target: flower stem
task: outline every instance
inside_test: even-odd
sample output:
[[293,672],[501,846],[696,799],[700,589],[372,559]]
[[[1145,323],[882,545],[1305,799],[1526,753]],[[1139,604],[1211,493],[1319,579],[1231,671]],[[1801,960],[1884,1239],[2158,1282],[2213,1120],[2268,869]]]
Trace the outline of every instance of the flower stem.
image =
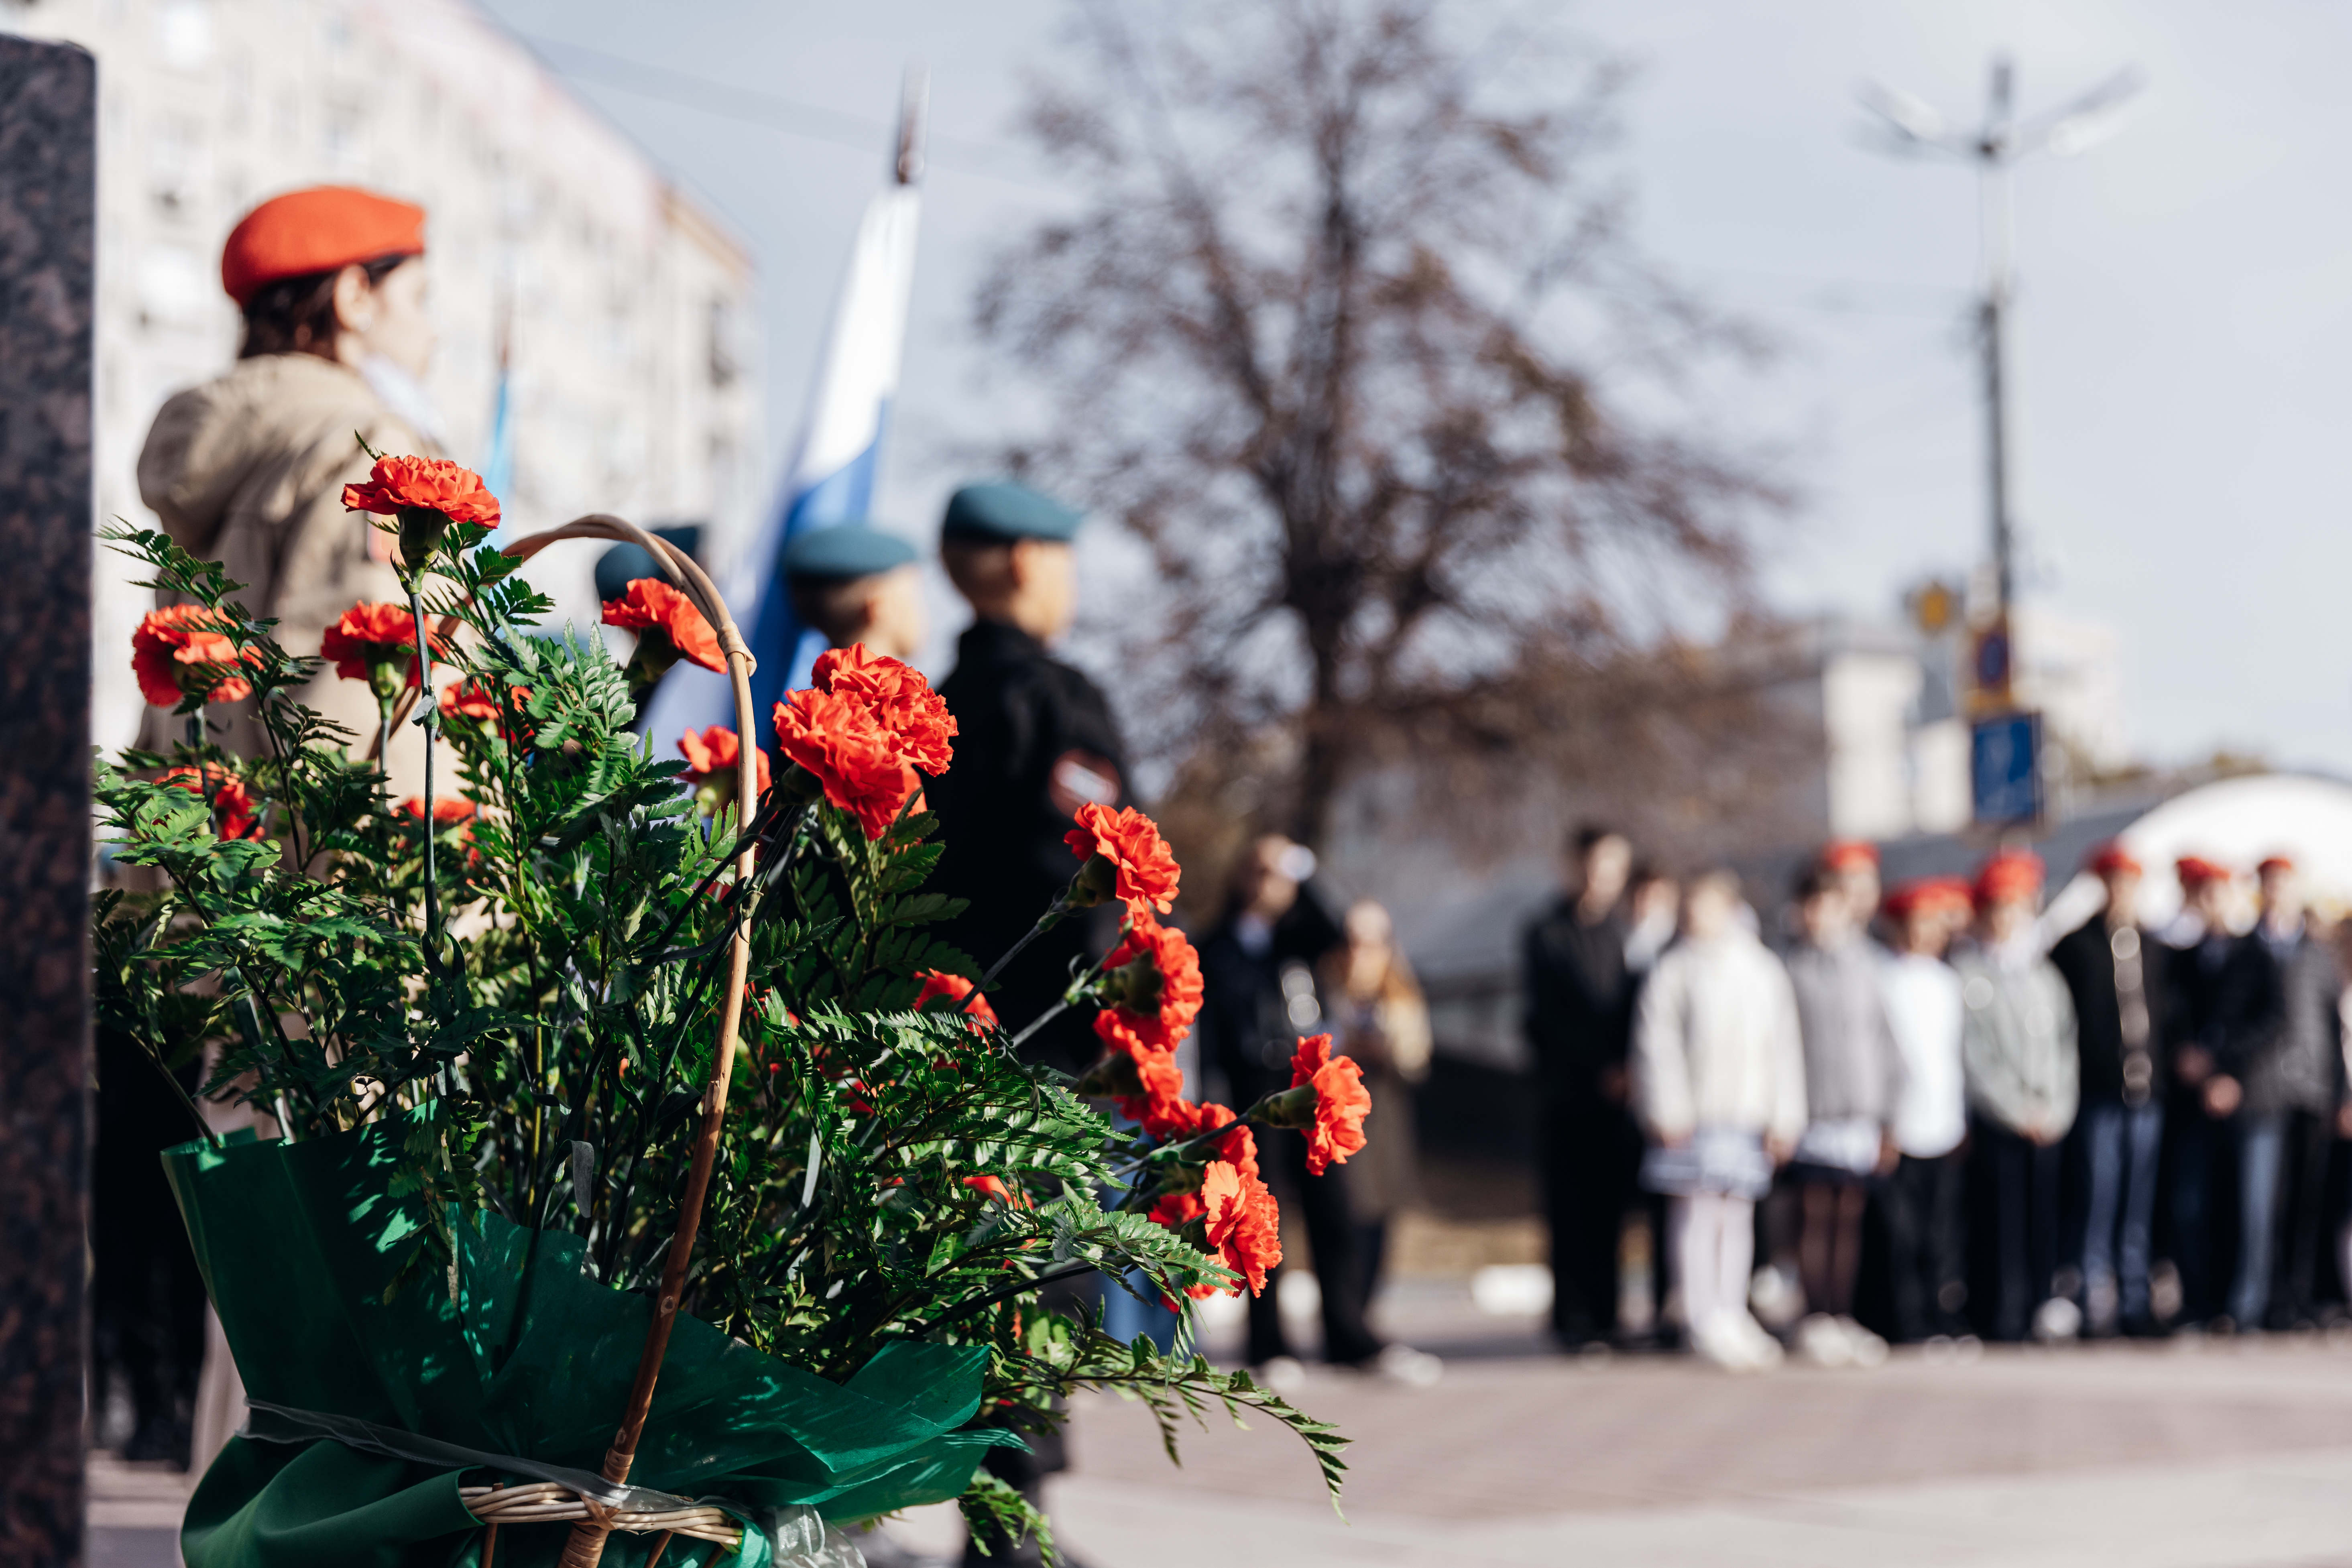
[[1058,897],[1031,929],[992,964],[959,1006],[958,1012],[967,1012],[1009,964],[1037,937],[1056,924],[1070,909],[1066,897]]
[[[435,863],[436,824],[433,777],[433,761],[436,707],[432,700],[430,650],[419,591],[413,582],[408,585],[408,599],[416,635],[422,712],[415,722],[425,733],[423,792],[425,953],[428,988],[437,971],[439,961],[439,926]],[[389,757],[383,758],[388,774]]]

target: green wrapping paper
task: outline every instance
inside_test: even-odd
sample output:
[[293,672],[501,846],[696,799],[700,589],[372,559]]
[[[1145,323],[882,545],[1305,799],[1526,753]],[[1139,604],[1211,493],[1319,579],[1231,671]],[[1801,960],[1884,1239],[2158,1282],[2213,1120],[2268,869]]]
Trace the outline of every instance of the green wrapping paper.
[[[461,1227],[454,1301],[446,1273],[430,1272],[382,1300],[399,1266],[424,1237],[419,1203],[390,1195],[399,1122],[294,1144],[236,1137],[219,1148],[192,1142],[163,1156],[199,1263],[250,1398],[283,1407],[352,1418],[471,1449],[595,1472],[620,1419],[651,1314],[648,1300],[601,1285],[584,1270],[583,1240],[563,1231],[529,1232],[489,1213]],[[664,1565],[775,1562],[793,1533],[777,1518],[852,1520],[959,1497],[988,1447],[1016,1440],[997,1430],[961,1430],[978,1410],[985,1348],[904,1342],[887,1347],[843,1385],[736,1342],[708,1324],[679,1316],[629,1484],[722,1503],[771,1527],[749,1530],[741,1553],[677,1537],[662,1557]],[[291,1568],[326,1563],[380,1568],[434,1568],[478,1563],[480,1528],[458,1499],[463,1468],[364,1452],[329,1439],[289,1444],[236,1437],[207,1471],[192,1500],[181,1539],[188,1568]],[[495,1556],[500,1568],[555,1563],[568,1525],[504,1526]],[[655,1538],[614,1534],[604,1561],[625,1568],[643,1563]]]

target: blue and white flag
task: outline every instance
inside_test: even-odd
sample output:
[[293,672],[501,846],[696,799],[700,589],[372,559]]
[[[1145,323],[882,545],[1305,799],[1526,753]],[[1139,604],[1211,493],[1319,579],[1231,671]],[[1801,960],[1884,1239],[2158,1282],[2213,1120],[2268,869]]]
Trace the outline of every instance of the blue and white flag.
[[[831,321],[811,398],[779,507],[757,530],[720,585],[757,663],[751,682],[754,711],[764,731],[766,717],[786,690],[808,684],[811,666],[824,646],[821,635],[802,626],[792,612],[780,573],[782,552],[793,538],[808,530],[863,519],[869,511],[900,370],[919,211],[919,187],[903,182],[878,193],[865,214]],[[646,729],[659,754],[686,729],[737,724],[728,678],[683,663],[666,678],[651,700]]]

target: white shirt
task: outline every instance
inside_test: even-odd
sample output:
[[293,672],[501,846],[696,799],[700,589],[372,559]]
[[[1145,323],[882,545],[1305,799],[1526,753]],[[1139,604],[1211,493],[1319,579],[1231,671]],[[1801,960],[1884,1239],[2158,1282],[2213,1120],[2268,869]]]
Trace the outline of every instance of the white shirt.
[[1935,1158],[1952,1152],[1966,1135],[1966,1109],[1962,1057],[1963,1009],[1962,984],[1955,970],[1940,960],[1916,953],[1892,954],[1882,967],[1882,984],[1888,1023],[1895,1043],[1900,1064],[1893,1131],[1900,1152],[1916,1158]]

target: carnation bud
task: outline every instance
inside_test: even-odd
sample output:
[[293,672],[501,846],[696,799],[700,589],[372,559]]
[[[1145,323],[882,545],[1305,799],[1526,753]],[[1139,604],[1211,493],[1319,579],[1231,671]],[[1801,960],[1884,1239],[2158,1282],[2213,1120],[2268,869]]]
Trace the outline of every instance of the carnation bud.
[[398,509],[399,540],[402,561],[411,575],[421,574],[442,544],[451,521],[446,514],[436,509],[403,505]]
[[1156,963],[1139,956],[1110,973],[1105,994],[1112,1004],[1121,1005],[1141,1017],[1155,1017],[1160,1010],[1164,979]]
[[1118,868],[1112,861],[1101,855],[1094,855],[1084,863],[1069,886],[1065,900],[1072,910],[1090,909],[1111,901],[1116,897]]
[[371,690],[383,703],[394,703],[402,694],[405,676],[404,657],[370,661],[368,665],[368,684]]
[[1142,1099],[1147,1092],[1131,1058],[1122,1051],[1114,1051],[1094,1065],[1078,1081],[1075,1090],[1082,1099]]
[[1312,1083],[1265,1096],[1248,1113],[1248,1117],[1272,1128],[1306,1129],[1315,1125],[1319,1094]]
[[632,701],[640,704],[680,658],[679,651],[666,632],[650,627],[639,632],[635,649],[625,672]]
[[710,773],[696,790],[693,797],[698,813],[715,821],[735,800],[737,790],[737,772],[731,767]]

